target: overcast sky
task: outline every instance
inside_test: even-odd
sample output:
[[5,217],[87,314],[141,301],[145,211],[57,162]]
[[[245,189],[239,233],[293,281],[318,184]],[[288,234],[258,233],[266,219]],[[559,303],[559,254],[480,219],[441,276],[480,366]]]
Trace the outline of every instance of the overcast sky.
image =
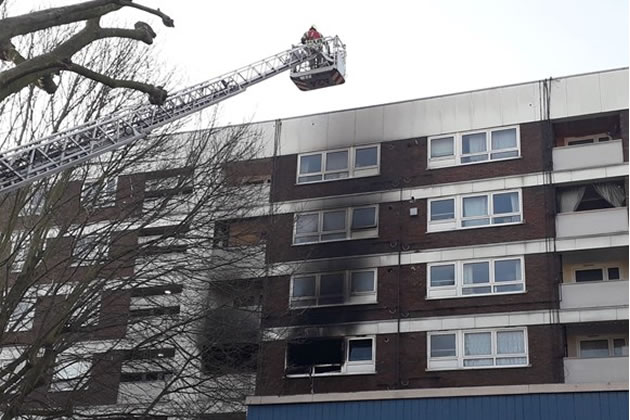
[[[140,3],[160,8],[175,19],[175,28],[164,28],[159,20],[146,15],[122,11],[116,14],[127,19],[145,19],[158,33],[156,44],[169,65],[176,67],[186,84],[203,81],[289,48],[312,23],[325,35],[338,35],[348,47],[346,85],[302,93],[290,82],[288,72],[275,77],[222,104],[220,114],[220,124],[273,119],[398,101],[613,68],[628,66],[628,0],[524,0],[340,1],[321,0],[310,2],[270,1],[135,0]],[[70,0],[13,0],[22,12],[33,5],[77,3]]]

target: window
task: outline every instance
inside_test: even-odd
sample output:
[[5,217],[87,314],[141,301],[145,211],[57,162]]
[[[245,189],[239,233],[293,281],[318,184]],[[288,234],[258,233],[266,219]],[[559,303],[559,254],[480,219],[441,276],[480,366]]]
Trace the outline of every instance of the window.
[[290,306],[294,308],[301,307],[323,306],[332,305],[376,303],[377,299],[376,294],[377,269],[363,269],[342,272],[299,275],[293,277],[291,283]]
[[592,210],[622,207],[626,205],[626,194],[623,182],[609,182],[605,183],[598,183],[586,185],[581,185],[559,189],[558,200],[559,213],[575,212]]
[[59,392],[62,391],[83,390],[87,389],[88,375],[92,363],[86,358],[81,356],[63,355],[57,358],[55,369],[53,376],[50,390]]
[[325,181],[355,177],[378,175],[379,171],[380,151],[380,145],[372,145],[368,146],[357,146],[347,149],[305,154],[298,156],[298,165],[297,184]]
[[188,190],[193,188],[193,184],[191,176],[187,174],[180,175],[175,175],[167,177],[145,179],[145,191],[150,192],[166,190],[173,190],[175,189]]
[[603,281],[616,280],[620,280],[620,266],[593,266],[595,265],[586,266],[586,265],[574,270],[574,278],[576,282]]
[[20,303],[19,301],[10,317],[6,327],[8,332],[20,332],[32,330],[35,314],[35,308],[36,298],[32,297],[25,297]]
[[579,342],[579,358],[598,358],[609,357],[628,356],[628,350],[627,339],[624,337],[601,337],[603,338],[591,339],[581,339]]
[[374,337],[354,337],[319,339],[306,339],[287,343],[286,362],[285,369],[287,376],[297,377],[342,374],[375,373],[375,342]]
[[470,260],[431,264],[427,265],[427,298],[433,298],[464,297],[478,295],[520,293],[525,291],[525,281],[523,257],[482,260]]
[[378,233],[377,229],[378,211],[378,206],[363,207],[321,211],[319,212],[296,214],[295,218],[294,233],[294,244],[301,244],[332,241],[338,240],[357,239],[376,237]]
[[434,199],[428,200],[428,232],[497,225],[502,224],[518,223],[522,222],[521,193],[519,189],[518,191],[507,191]]
[[31,192],[24,205],[19,211],[19,216],[27,216],[40,215],[44,207],[45,201],[45,191],[41,185],[35,187]]
[[520,157],[520,135],[518,127],[501,128],[461,133],[443,136],[430,137],[428,141],[428,168],[435,168],[516,158]]
[[115,205],[117,186],[117,177],[113,177],[100,180],[84,182],[81,195],[81,201],[84,207],[91,208],[101,208]]
[[464,330],[428,333],[428,370],[434,370],[515,367],[528,365],[527,336],[527,330],[523,328],[516,329]]
[[76,239],[72,253],[72,265],[91,265],[102,262],[108,257],[110,239],[108,235],[104,234],[95,234]]

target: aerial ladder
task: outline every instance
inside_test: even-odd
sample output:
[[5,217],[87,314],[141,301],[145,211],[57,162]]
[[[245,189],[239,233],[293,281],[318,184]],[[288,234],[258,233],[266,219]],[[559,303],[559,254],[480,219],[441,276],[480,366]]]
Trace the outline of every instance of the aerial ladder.
[[291,79],[300,90],[307,91],[345,83],[345,46],[336,35],[304,43],[249,65],[169,95],[161,106],[145,104],[129,107],[107,116],[6,151],[0,153],[0,194],[15,190],[34,181],[75,166],[95,157],[146,137],[157,128],[183,118],[245,91],[249,87],[289,70]]

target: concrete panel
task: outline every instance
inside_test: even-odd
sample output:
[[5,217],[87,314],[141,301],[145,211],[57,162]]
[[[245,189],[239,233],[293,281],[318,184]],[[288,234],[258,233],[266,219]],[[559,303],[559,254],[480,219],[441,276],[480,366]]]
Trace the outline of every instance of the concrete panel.
[[470,92],[466,94],[454,95],[455,102],[456,122],[455,131],[461,132],[462,131],[467,131],[478,127],[473,127],[472,122],[472,115],[473,109]]
[[440,133],[441,129],[441,123],[439,119],[429,117],[430,107],[426,100],[423,101],[414,101],[413,104],[414,113],[413,117],[412,126],[414,137],[428,136]]
[[282,122],[281,142],[282,154],[303,153],[324,150],[326,146],[326,138],[328,130],[328,115],[314,115],[286,120]]
[[561,296],[560,309],[586,308],[599,307],[622,306],[628,306],[628,281],[599,281],[597,282],[571,283],[561,284]]
[[414,115],[414,102],[405,102],[397,104],[387,105],[383,107],[384,117],[384,140],[394,140],[414,137],[413,127]]
[[593,358],[584,359],[574,358],[564,358],[565,383],[573,384],[588,383],[628,383],[628,369],[629,365],[627,356],[623,357]]
[[328,114],[327,140],[326,145],[326,150],[329,150],[346,146],[355,142],[356,116],[356,111],[346,111],[344,112],[337,112]]
[[502,125],[508,125],[538,120],[540,118],[539,109],[539,104],[538,85],[532,84],[512,86],[498,89],[500,96],[500,106],[502,118]]
[[621,140],[571,146],[559,147],[553,148],[553,164],[554,170],[570,170],[575,169],[597,167],[609,165],[617,165],[623,163],[623,157],[622,144]]
[[566,213],[561,213],[556,216],[556,230],[558,238],[574,237],[592,235],[600,235],[609,233],[628,232],[628,224],[627,207],[621,208],[616,208]]
[[567,99],[567,111],[568,115],[581,115],[602,112],[599,78],[599,74],[590,74],[581,76],[571,77],[566,79]]
[[568,116],[567,93],[566,79],[555,79],[551,81],[550,90],[550,110],[551,118],[560,118]]
[[482,91],[471,92],[470,96],[471,108],[471,125],[477,128],[481,128],[501,126],[503,123],[500,103],[501,97],[498,89],[494,89]]
[[603,72],[599,74],[601,91],[600,95],[601,99],[602,112],[624,109],[628,107],[629,98],[628,95],[629,90],[628,75],[628,69],[622,69],[622,70]]
[[382,141],[384,136],[384,108],[381,106],[366,108],[356,110],[355,121],[355,141],[359,144]]

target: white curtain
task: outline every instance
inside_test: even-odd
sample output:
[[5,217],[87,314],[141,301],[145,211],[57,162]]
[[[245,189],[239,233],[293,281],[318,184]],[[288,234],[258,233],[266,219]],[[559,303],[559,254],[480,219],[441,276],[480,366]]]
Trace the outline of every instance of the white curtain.
[[486,151],[486,133],[477,133],[479,134],[464,135],[462,138],[462,152],[465,154],[478,153]]
[[524,347],[524,336],[522,331],[501,331],[497,333],[497,354],[517,354],[525,352]]
[[519,206],[518,193],[511,193],[510,195],[510,199],[512,210],[512,212],[518,212],[519,210]]
[[584,194],[586,188],[584,185],[579,187],[570,188],[561,192],[560,197],[560,212],[572,212],[576,210],[579,205],[582,198]]
[[464,335],[464,351],[466,356],[477,355],[491,355],[491,333],[487,332],[488,333],[468,333]]
[[622,207],[625,197],[625,192],[623,187],[619,185],[611,183],[601,183],[597,184],[592,184],[596,192],[609,203],[615,207]]
[[482,196],[480,197],[472,197],[463,199],[463,217],[478,216],[484,216],[488,214],[487,205],[487,196]]

